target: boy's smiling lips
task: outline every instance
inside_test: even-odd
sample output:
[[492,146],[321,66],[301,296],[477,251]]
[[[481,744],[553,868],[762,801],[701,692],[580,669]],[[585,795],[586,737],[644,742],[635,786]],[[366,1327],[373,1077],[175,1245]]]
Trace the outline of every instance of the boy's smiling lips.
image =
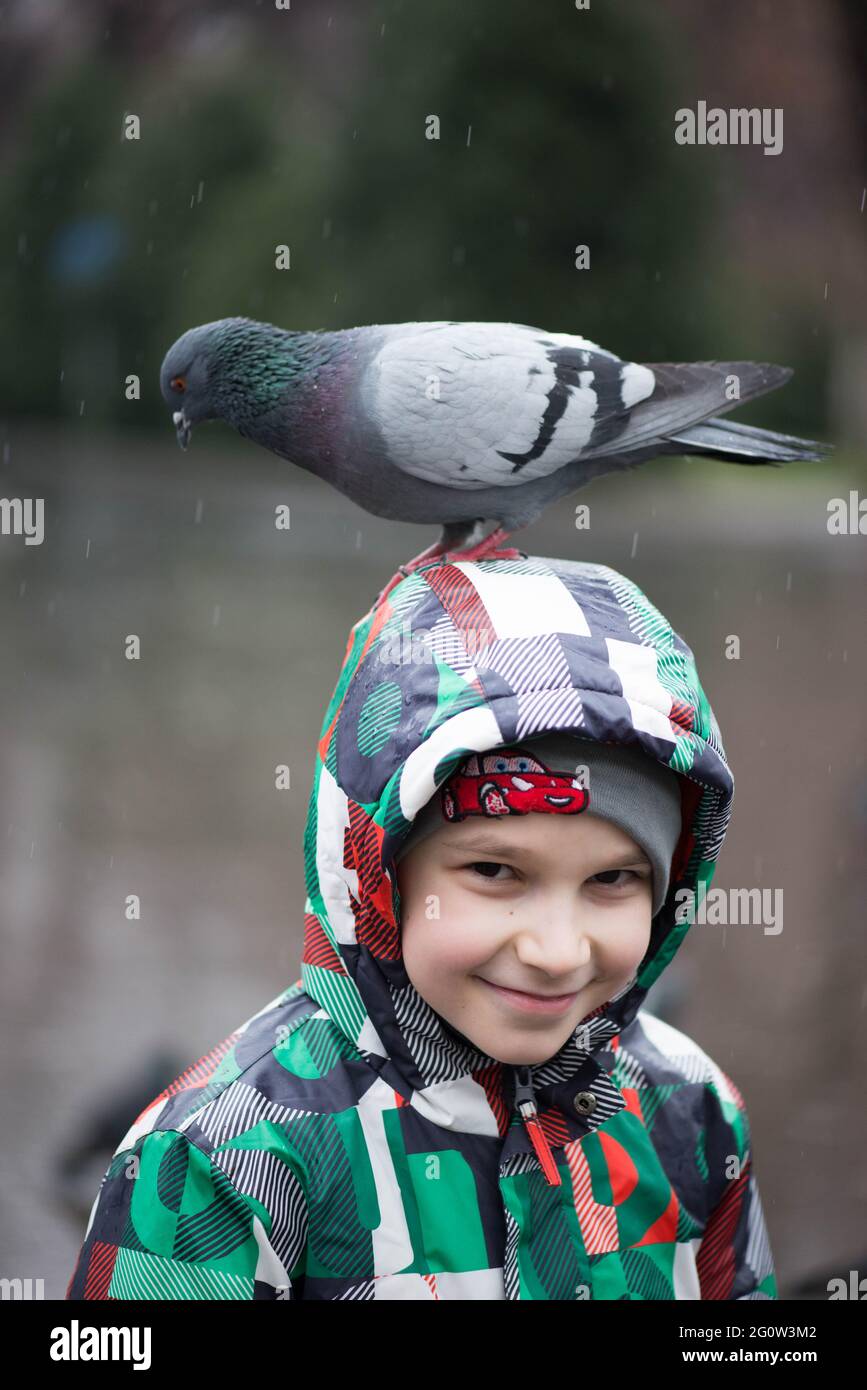
[[499,996],[516,1007],[528,1012],[549,1013],[555,1014],[565,1012],[576,1000],[581,991],[577,990],[568,994],[542,994],[529,992],[499,985],[479,975],[474,977],[496,991]]

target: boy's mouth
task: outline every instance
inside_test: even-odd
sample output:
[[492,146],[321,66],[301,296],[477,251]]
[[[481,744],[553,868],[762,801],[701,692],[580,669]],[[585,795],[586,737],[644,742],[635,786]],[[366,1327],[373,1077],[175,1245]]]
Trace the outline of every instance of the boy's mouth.
[[538,994],[498,985],[480,976],[475,977],[493,990],[502,999],[513,1007],[529,1012],[557,1014],[565,1012],[573,1005],[580,991],[564,994]]

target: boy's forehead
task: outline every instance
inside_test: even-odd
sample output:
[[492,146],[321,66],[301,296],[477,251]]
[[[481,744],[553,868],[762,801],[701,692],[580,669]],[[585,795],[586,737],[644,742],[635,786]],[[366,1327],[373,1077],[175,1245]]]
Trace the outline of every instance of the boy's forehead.
[[537,812],[499,817],[471,817],[439,826],[434,835],[441,847],[493,851],[519,848],[544,849],[552,844],[579,843],[592,847],[604,846],[617,851],[628,850],[638,859],[646,860],[646,854],[625,831],[608,819],[594,814],[589,811],[571,814]]

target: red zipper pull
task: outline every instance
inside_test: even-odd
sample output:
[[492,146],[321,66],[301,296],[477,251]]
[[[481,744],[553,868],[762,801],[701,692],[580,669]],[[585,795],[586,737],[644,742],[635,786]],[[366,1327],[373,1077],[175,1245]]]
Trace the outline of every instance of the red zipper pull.
[[531,1071],[529,1067],[514,1067],[515,1081],[515,1102],[549,1185],[562,1185],[562,1179],[539,1119],[532,1084]]

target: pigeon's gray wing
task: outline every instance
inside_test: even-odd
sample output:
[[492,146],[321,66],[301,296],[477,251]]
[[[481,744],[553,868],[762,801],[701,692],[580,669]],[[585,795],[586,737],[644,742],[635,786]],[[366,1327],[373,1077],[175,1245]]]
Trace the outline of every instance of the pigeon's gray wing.
[[626,427],[631,409],[654,392],[655,378],[650,369],[621,359],[583,338],[515,324],[441,322],[408,326],[406,331],[388,337],[367,368],[361,387],[363,407],[383,438],[390,461],[408,475],[462,490],[517,485],[550,475],[585,453],[603,447]]
[[[646,364],[656,380],[653,395],[637,404],[616,436],[599,442],[584,452],[583,458],[597,458],[614,453],[621,455],[659,443],[667,453],[688,453],[692,444],[699,453],[707,433],[676,436],[678,432],[727,412],[755,397],[775,389],[791,379],[792,369],[775,364],[744,361],[710,362]],[[735,431],[746,427],[735,425]],[[802,447],[806,441],[797,441]]]

